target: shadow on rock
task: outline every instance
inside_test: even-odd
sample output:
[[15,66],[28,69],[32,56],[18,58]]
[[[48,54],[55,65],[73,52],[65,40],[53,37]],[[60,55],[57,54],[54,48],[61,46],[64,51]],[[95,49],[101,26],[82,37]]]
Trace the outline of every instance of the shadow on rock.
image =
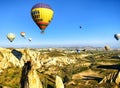
[[102,65],[96,67],[98,68],[109,69],[113,69],[120,70],[120,64],[115,64],[117,65]]
[[115,56],[110,57],[113,59],[120,59],[120,55],[117,55]]
[[99,83],[103,78],[91,76],[83,76],[85,77],[81,79],[86,80],[95,80]]
[[28,74],[31,69],[31,62],[29,61],[26,63],[25,64],[22,69],[22,74],[20,82],[21,87],[19,88],[29,88],[28,85],[29,87],[28,78]]
[[22,56],[22,53],[20,51],[13,49],[11,52],[16,58],[20,60]]

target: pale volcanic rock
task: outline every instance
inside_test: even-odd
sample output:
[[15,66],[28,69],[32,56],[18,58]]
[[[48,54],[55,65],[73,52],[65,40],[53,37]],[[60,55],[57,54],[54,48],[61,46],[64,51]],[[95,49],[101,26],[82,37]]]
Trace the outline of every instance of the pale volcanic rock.
[[116,79],[115,82],[117,85],[120,85],[120,71],[119,71]]
[[71,63],[75,63],[77,61],[75,59],[69,58],[65,56],[61,56],[59,57],[50,57],[46,60],[45,61],[43,60],[44,63],[46,63],[46,67],[50,67],[48,66],[53,65],[61,66],[66,65]]
[[65,65],[73,63],[77,62],[76,61],[75,57],[60,56],[52,57],[51,57],[48,55],[38,51],[38,50],[26,48],[27,49],[22,49],[6,48],[0,48],[0,72],[2,72],[2,70],[7,68],[10,67],[15,66],[16,68],[16,66],[21,68],[22,67],[24,66],[24,63],[28,62],[26,61],[31,61],[31,64],[35,66],[33,67],[37,69],[42,67],[43,66],[48,67],[52,65],[62,66]]
[[34,68],[34,65],[32,65],[31,61],[28,61],[27,64],[26,62],[22,68],[22,71],[20,83],[20,88],[43,88],[42,85],[42,84],[36,70],[37,70],[35,66]]
[[12,66],[17,66],[21,67],[20,61],[11,53],[11,49],[2,49],[4,48],[0,49],[0,54],[1,52],[0,57],[0,70],[3,69],[5,69]]
[[61,77],[60,76],[56,76],[56,82],[55,80],[56,86],[56,88],[64,88],[64,85]]
[[31,69],[29,73],[28,74],[29,86],[29,88],[43,88],[42,85],[42,84],[37,73],[35,69]]
[[116,85],[120,86],[120,71],[119,70],[116,72],[110,73],[110,74],[106,76],[101,80],[99,84],[105,83],[109,83],[107,82],[111,83],[113,83],[111,82],[118,84]]

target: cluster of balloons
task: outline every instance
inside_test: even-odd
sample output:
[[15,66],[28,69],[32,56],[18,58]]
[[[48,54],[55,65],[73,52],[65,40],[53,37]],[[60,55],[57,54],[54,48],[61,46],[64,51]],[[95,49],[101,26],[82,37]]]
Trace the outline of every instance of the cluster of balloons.
[[[40,3],[36,4],[32,7],[31,12],[31,14],[32,18],[38,27],[40,28],[41,32],[41,33],[45,33],[44,32],[46,28],[52,20],[53,18],[54,13],[53,9],[47,4]],[[10,42],[12,42],[15,38],[16,37],[15,34],[11,33],[8,33],[7,37]],[[114,37],[117,41],[118,40],[120,39],[120,34],[115,34]],[[25,32],[21,32],[20,35],[25,38],[27,37],[25,35],[27,34]],[[110,48],[107,44],[104,48],[106,49],[104,50],[110,50]],[[28,38],[29,41],[32,41],[32,38]],[[77,52],[80,52],[80,50],[77,50]],[[80,30],[82,27],[83,26],[80,26]]]
[[[117,40],[119,40],[120,38],[120,34],[118,33],[119,34],[114,34],[114,38]],[[108,50],[106,51],[110,50],[110,46],[108,45],[107,44],[104,48],[106,49],[104,50]]]
[[[13,41],[16,37],[17,36],[13,33],[9,33],[7,34],[7,38],[10,42],[14,42]],[[26,33],[25,32],[21,32],[20,35],[26,39],[26,35],[25,37]],[[32,41],[32,38],[28,38],[29,41]]]
[[[39,3],[37,4],[36,4],[32,7],[31,12],[31,14],[32,18],[39,28],[40,28],[42,34],[43,32],[44,34],[44,31],[51,21],[52,21],[54,12],[53,9],[47,4]],[[15,39],[16,35],[13,33],[8,33],[7,36],[8,40],[11,42]],[[21,32],[20,35],[25,38],[27,37],[24,35],[26,35],[25,32]],[[28,38],[29,41],[32,41],[32,38]]]
[[[25,32],[21,32],[20,35],[26,39],[26,33]],[[28,38],[29,41],[32,41],[32,38]]]

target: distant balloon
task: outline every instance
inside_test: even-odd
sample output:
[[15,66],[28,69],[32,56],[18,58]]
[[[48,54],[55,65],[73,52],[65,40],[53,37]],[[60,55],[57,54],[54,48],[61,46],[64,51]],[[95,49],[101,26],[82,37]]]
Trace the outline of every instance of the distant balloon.
[[88,51],[85,49],[81,50],[84,51]]
[[32,38],[28,38],[28,39],[31,43],[32,39]]
[[31,14],[32,18],[34,21],[38,26],[41,30],[42,32],[40,33],[43,33],[46,28],[49,24],[53,18],[54,11],[52,9],[49,5],[41,3],[37,3],[39,4],[34,5],[31,10]]
[[16,37],[15,34],[12,33],[8,33],[7,36],[8,39],[11,43],[15,38]]
[[23,37],[25,37],[26,33],[24,32],[22,32],[19,34]]
[[107,45],[104,47],[106,51],[110,50],[110,46]]
[[82,27],[83,26],[80,26],[80,30]]
[[48,48],[48,51],[51,52],[52,50],[52,48]]
[[118,40],[120,39],[120,34],[115,34],[114,37],[117,41]]
[[76,49],[77,53],[80,53],[80,50],[78,49]]

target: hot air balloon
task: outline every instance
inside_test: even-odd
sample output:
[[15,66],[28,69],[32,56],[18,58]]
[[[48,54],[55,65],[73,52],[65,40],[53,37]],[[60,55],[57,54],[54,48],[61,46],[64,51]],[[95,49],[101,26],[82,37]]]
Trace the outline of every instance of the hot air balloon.
[[25,38],[26,33],[25,32],[21,32],[20,35]]
[[83,26],[80,26],[80,30],[82,27]]
[[32,39],[32,38],[28,38],[28,39],[31,43]]
[[110,50],[110,46],[107,45],[104,47],[106,51]]
[[114,37],[117,41],[118,40],[120,39],[120,34],[115,34]]
[[80,50],[78,49],[76,49],[77,53],[80,53]]
[[35,5],[34,5],[31,10],[31,14],[32,18],[36,24],[37,24],[41,31],[41,33],[44,33],[44,31],[49,24],[53,18],[54,11],[52,9],[48,4],[39,3]]
[[16,37],[15,34],[12,33],[8,33],[7,36],[8,39],[11,43],[15,38]]

